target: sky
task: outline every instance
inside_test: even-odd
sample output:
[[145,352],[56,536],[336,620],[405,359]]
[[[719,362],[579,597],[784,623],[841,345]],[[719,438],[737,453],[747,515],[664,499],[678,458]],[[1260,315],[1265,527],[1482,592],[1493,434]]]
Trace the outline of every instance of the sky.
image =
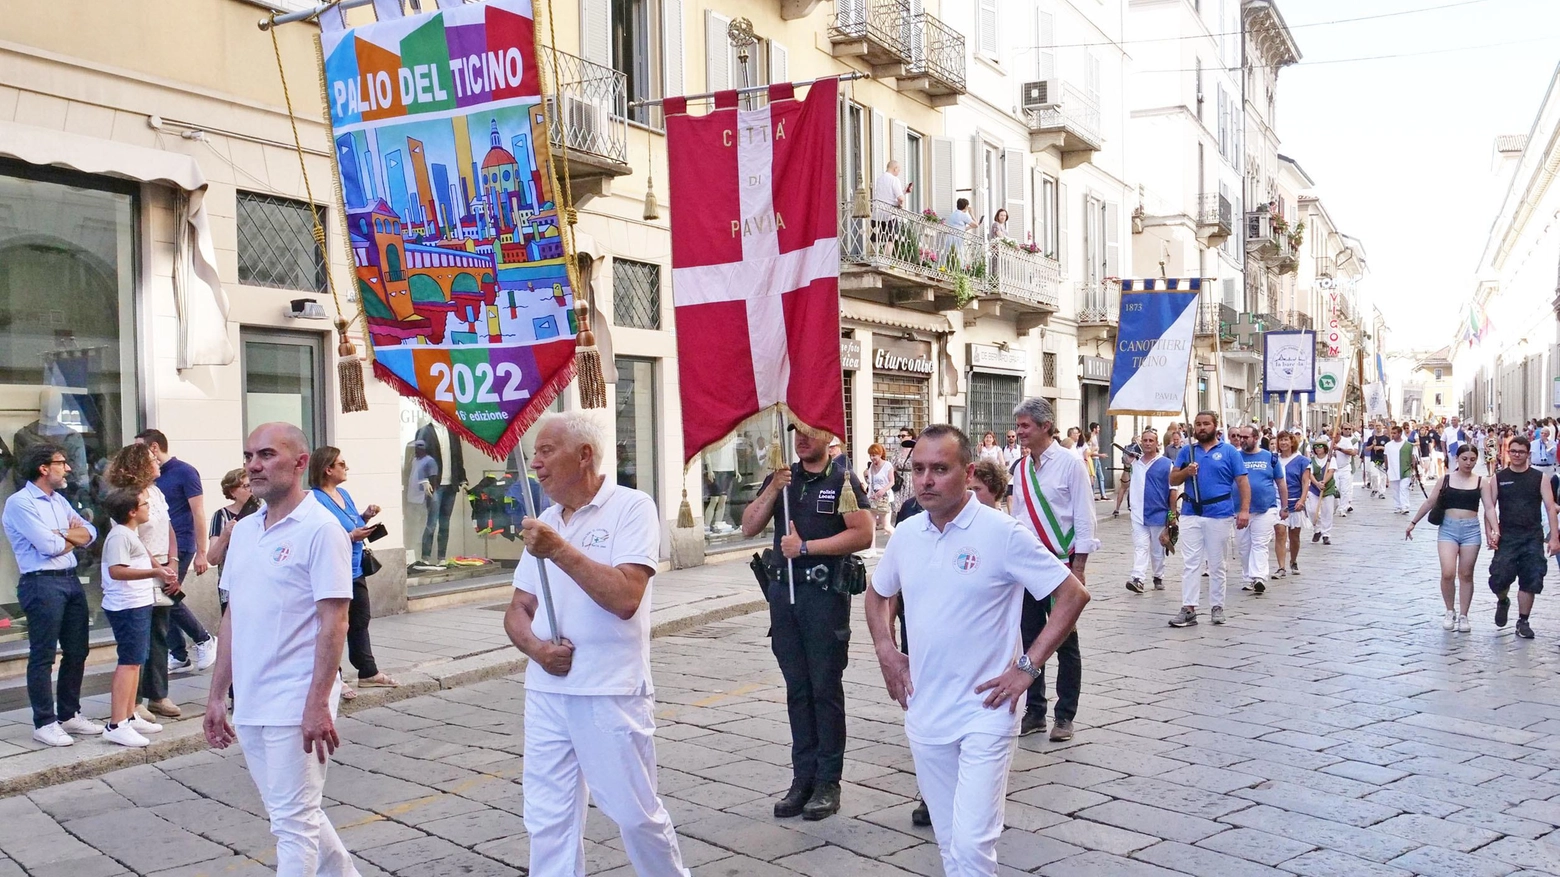
[[[1315,191],[1342,232],[1362,240],[1368,263],[1367,293],[1387,319],[1389,346],[1395,350],[1435,348],[1452,343],[1461,306],[1472,294],[1482,250],[1503,194],[1492,173],[1494,137],[1528,133],[1560,60],[1560,0],[1277,0],[1303,59],[1280,73],[1276,122],[1283,154],[1295,159],[1316,183]],[[1339,21],[1408,10],[1413,13],[1360,21]]]

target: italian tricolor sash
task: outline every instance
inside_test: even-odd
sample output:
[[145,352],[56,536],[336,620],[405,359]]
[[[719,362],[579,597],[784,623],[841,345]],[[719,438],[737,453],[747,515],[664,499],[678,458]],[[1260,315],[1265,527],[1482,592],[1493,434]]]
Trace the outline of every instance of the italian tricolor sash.
[[1071,547],[1075,534],[1075,528],[1069,528],[1064,534],[1051,506],[1044,496],[1038,482],[1037,467],[1032,456],[1019,480],[1025,497],[1025,507],[1036,533],[1046,548],[1059,558],[1065,560],[1071,555]]

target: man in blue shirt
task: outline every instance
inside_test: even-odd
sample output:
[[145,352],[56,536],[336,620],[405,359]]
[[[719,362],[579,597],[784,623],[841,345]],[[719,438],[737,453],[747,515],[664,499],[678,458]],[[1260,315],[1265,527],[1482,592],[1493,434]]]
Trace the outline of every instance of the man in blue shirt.
[[1193,442],[1182,448],[1170,476],[1171,486],[1185,486],[1181,495],[1180,546],[1184,557],[1182,610],[1168,623],[1175,628],[1197,625],[1197,606],[1200,594],[1200,573],[1205,560],[1210,568],[1210,616],[1213,624],[1224,624],[1225,554],[1232,532],[1248,527],[1251,495],[1244,462],[1235,446],[1218,440],[1218,415],[1212,411],[1202,411],[1195,416],[1193,427]]
[[[89,607],[76,571],[75,550],[90,545],[98,536],[94,527],[82,518],[61,493],[71,470],[65,450],[48,442],[30,446],[22,455],[18,470],[32,476],[27,484],[7,499],[0,522],[11,545],[20,574],[16,593],[27,622],[30,648],[26,676],[35,729],[32,739],[49,746],[72,746],[72,735],[101,735],[103,727],[80,714],[80,692],[88,647]],[[61,654],[56,695],[50,681],[57,648]]]
[[1247,583],[1242,589],[1259,595],[1265,592],[1270,567],[1268,551],[1281,520],[1287,515],[1288,503],[1286,473],[1276,454],[1259,446],[1259,436],[1255,426],[1238,427],[1235,432],[1241,444],[1241,455],[1246,469],[1250,498],[1250,524],[1236,533],[1238,556],[1243,558]]
[[1169,477],[1172,464],[1168,458],[1160,454],[1157,432],[1151,428],[1144,431],[1140,438],[1141,455],[1131,461],[1130,504],[1134,549],[1134,563],[1126,588],[1136,594],[1144,591],[1143,576],[1151,572],[1154,590],[1162,590],[1165,561],[1164,548],[1159,539],[1165,528],[1175,492],[1170,486]]
[[[156,485],[166,499],[169,510],[169,524],[174,534],[179,555],[176,561],[180,585],[193,564],[196,575],[204,574],[209,567],[207,556],[208,529],[205,525],[203,487],[199,473],[193,466],[170,455],[167,436],[158,429],[146,429],[136,436],[136,442],[148,445],[159,462],[161,469]],[[186,605],[182,591],[173,597],[175,604],[170,613],[168,634],[169,672],[191,668],[191,663],[183,634],[188,634],[196,647],[195,668],[202,671],[208,668],[216,661],[217,641]]]

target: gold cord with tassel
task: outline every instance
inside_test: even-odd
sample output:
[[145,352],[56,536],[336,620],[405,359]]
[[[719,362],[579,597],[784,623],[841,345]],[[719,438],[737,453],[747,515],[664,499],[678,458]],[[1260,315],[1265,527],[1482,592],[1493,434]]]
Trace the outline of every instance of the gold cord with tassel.
[[847,471],[836,508],[842,515],[860,511],[860,506],[856,498],[855,486],[856,482],[854,474]]
[[682,498],[678,514],[676,526],[679,528],[691,528],[695,526],[693,514],[688,497],[688,493],[686,487],[682,491]]
[[595,334],[589,329],[589,306],[576,290],[574,310],[578,323],[578,332],[576,342],[576,371],[581,407],[589,409],[596,408],[605,408],[607,404],[604,378],[600,352],[596,345]]

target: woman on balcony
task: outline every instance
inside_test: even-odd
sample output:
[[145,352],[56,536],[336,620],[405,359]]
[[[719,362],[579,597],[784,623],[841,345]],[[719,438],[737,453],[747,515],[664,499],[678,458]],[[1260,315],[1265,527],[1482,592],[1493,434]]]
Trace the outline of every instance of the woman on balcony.
[[994,241],[1001,239],[1005,239],[1009,237],[1007,226],[1009,219],[1009,212],[1004,208],[997,210],[988,230],[988,237]]

